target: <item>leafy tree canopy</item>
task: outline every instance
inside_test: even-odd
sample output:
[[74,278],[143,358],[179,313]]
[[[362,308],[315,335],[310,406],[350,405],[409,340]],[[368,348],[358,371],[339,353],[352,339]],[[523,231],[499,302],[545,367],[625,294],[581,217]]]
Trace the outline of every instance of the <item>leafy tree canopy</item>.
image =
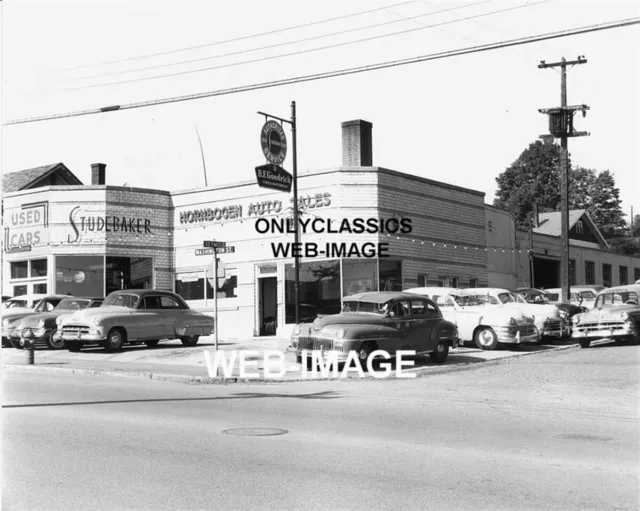
[[[539,211],[559,211],[561,207],[561,184],[560,165],[561,147],[550,140],[538,141],[534,142],[503,172],[496,179],[498,187],[493,205],[509,211],[515,216],[517,229],[528,229],[536,205]],[[571,168],[571,162],[569,158],[570,173],[569,200],[569,209],[585,209],[605,236],[613,236],[623,234],[627,228],[621,206],[620,191],[615,185],[615,179],[609,170],[598,171],[581,167]]]

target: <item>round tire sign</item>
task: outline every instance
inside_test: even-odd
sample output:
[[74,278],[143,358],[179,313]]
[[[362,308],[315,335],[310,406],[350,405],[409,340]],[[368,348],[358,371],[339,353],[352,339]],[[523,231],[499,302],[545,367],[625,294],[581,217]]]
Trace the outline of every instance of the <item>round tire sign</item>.
[[275,121],[267,121],[264,125],[261,131],[261,144],[262,150],[268,162],[275,165],[278,165],[282,163],[286,157],[287,147],[286,135],[281,125]]

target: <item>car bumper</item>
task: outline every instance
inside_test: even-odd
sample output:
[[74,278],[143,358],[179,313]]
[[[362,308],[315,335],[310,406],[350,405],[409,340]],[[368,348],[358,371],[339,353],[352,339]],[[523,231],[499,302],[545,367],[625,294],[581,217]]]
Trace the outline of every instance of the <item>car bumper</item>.
[[637,331],[633,324],[628,324],[624,325],[621,325],[601,327],[581,328],[578,326],[574,326],[571,336],[572,339],[597,339],[606,338],[627,337],[637,335]]
[[496,331],[498,342],[508,344],[534,344],[540,342],[541,336],[539,332],[535,332],[534,334],[526,335],[521,335],[520,331],[514,335],[507,333]]
[[54,340],[58,341],[61,340],[68,342],[87,343],[97,343],[101,342],[106,341],[106,336],[99,332],[93,333],[82,333],[78,334],[60,333],[54,335]]

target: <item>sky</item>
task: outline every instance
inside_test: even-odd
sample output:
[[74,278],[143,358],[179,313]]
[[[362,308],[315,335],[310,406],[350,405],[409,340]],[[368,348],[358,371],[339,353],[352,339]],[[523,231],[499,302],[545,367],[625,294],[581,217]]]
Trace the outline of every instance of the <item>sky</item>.
[[[401,0],[195,1],[110,0],[58,1],[5,0],[0,2],[2,49],[2,173],[62,162],[85,183],[91,183],[91,163],[106,163],[107,184],[175,190],[205,187],[205,175],[209,186],[256,179],[254,168],[265,163],[258,138],[265,119],[257,111],[289,119],[292,101],[296,101],[298,171],[341,167],[341,122],[360,118],[373,124],[373,165],[483,191],[486,203],[493,203],[497,177],[533,142],[548,131],[547,117],[537,109],[560,106],[560,70],[537,68],[540,61],[552,62],[584,56],[588,63],[567,70],[567,104],[588,104],[587,117],[576,116],[575,128],[591,135],[568,139],[573,164],[614,173],[625,215],[640,214],[640,98],[640,24],[631,26],[331,78],[156,106],[44,121],[7,125],[9,121],[183,96],[392,61],[638,17],[640,5],[637,1],[520,0],[414,1]],[[291,152],[282,166],[291,172]]]

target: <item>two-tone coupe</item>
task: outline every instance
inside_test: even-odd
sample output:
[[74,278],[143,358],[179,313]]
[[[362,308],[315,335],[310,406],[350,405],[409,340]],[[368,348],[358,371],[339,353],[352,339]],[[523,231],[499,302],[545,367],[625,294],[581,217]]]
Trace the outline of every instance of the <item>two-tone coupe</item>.
[[[297,355],[298,363],[308,363],[312,352],[320,352],[321,359],[347,362],[350,352],[356,352],[362,368],[366,370],[370,359],[375,362],[373,354],[376,350],[381,350],[393,357],[400,350],[414,351],[418,354],[429,354],[432,361],[440,364],[447,359],[449,350],[458,346],[458,333],[454,324],[444,319],[437,305],[427,298],[403,292],[366,292],[342,298],[342,311],[338,314],[323,316],[310,323],[296,325],[292,333],[291,344]],[[302,360],[303,352],[307,352],[307,361]]]
[[145,344],[150,347],[158,344],[161,339],[180,339],[185,346],[196,346],[200,336],[210,336],[214,331],[214,321],[213,317],[191,309],[180,295],[167,291],[151,290],[119,290],[108,295],[100,307],[81,310],[70,315],[61,317],[55,339],[59,336],[69,351],[80,351],[83,346],[92,345],[102,346],[108,351],[120,350],[125,344]]
[[70,315],[77,311],[89,308],[99,307],[103,303],[103,298],[87,298],[65,297],[51,312],[41,312],[26,316],[19,322],[16,331],[19,337],[10,339],[15,348],[21,349],[26,345],[27,341],[31,341],[36,345],[45,345],[51,349],[60,349],[64,347],[64,343],[59,337],[54,341],[54,336],[57,330],[57,322],[59,317],[61,321],[63,315]]
[[588,348],[593,340],[604,339],[622,340],[640,342],[640,284],[631,285],[608,288],[600,292],[597,297],[593,309],[573,317],[573,325],[572,338],[577,340],[582,348]]
[[501,345],[536,344],[540,339],[540,334],[534,323],[534,318],[525,315],[519,307],[489,307],[490,298],[484,294],[476,294],[474,289],[463,289],[440,287],[421,287],[406,290],[406,292],[428,297],[438,305],[445,319],[454,323],[457,327],[461,342],[473,342],[479,348],[483,350],[495,350]]

